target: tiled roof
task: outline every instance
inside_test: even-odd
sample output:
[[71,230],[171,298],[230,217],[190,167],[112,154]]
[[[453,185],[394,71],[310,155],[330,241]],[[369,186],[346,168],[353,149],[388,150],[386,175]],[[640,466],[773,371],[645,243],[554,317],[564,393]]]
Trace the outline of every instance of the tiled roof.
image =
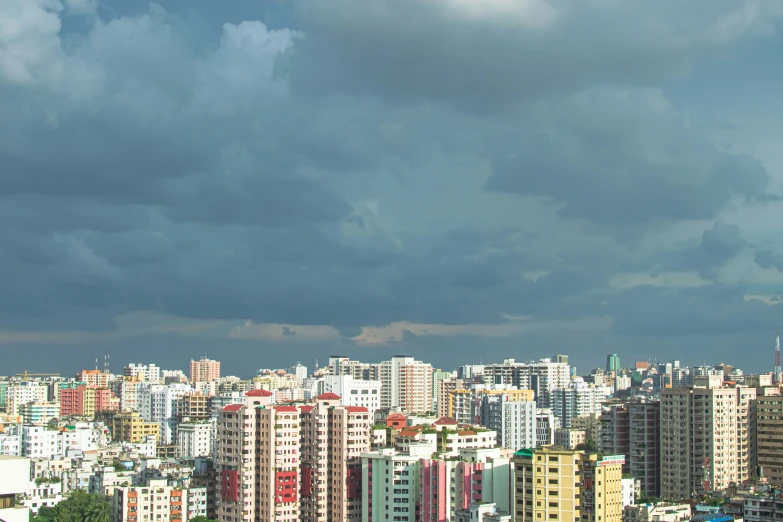
[[317,400],[338,400],[341,398],[339,395],[329,392],[322,394],[315,399]]
[[348,412],[353,413],[369,413],[368,409],[366,407],[356,406],[346,406],[345,408]]
[[243,406],[244,405],[238,404],[232,404],[225,406],[222,411],[231,412],[236,412],[240,410]]
[[291,412],[298,413],[298,409],[294,406],[289,406],[279,405],[274,407],[275,411],[278,412]]
[[452,418],[448,417],[442,417],[433,423],[436,425],[456,425],[458,424],[456,420]]
[[254,397],[269,397],[273,396],[272,392],[266,391],[268,390],[258,389],[248,391],[245,395],[247,396]]

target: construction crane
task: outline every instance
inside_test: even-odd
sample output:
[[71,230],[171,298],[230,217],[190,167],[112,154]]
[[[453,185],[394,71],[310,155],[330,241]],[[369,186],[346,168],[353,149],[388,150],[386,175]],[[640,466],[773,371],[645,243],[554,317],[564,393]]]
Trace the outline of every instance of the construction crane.
[[61,375],[58,373],[33,373],[26,370],[21,374],[16,374],[16,377],[22,377],[24,381],[27,381],[30,376],[37,377],[58,377]]

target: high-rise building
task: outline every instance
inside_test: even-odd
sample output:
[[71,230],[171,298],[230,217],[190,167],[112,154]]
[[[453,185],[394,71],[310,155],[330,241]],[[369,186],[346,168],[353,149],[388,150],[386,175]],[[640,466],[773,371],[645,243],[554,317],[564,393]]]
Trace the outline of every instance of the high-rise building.
[[420,491],[420,460],[429,456],[426,449],[420,449],[413,445],[408,453],[401,453],[391,448],[385,448],[372,453],[361,454],[361,476],[362,480],[361,497],[361,522],[383,521],[414,522],[418,520],[417,511],[418,499]]
[[417,361],[411,356],[401,355],[394,355],[391,360],[380,363],[380,378],[382,386],[381,408],[399,409],[405,412],[422,413],[430,411],[432,407],[432,366],[428,363]]
[[344,406],[358,406],[367,408],[371,415],[374,415],[375,411],[380,409],[381,399],[381,381],[356,380],[350,375],[327,375],[323,377],[323,393],[333,393],[341,397],[340,403]]
[[659,496],[660,492],[660,402],[640,402],[636,401],[627,404],[629,425],[628,440],[628,450],[625,454],[628,464],[627,469],[629,474],[640,481],[640,488],[648,496]]
[[601,413],[602,403],[611,393],[611,388],[602,385],[587,384],[583,381],[575,380],[567,387],[554,389],[551,393],[554,413],[560,418],[562,427],[571,427],[571,418]]
[[178,424],[176,432],[176,441],[179,451],[179,457],[189,459],[199,457],[208,457],[212,455],[212,444],[213,440],[212,431],[212,426],[208,423],[202,422],[200,423],[184,423]]
[[620,372],[621,368],[620,363],[620,358],[618,354],[608,354],[607,356],[606,371],[609,372],[616,372],[614,373]]
[[304,380],[308,378],[308,371],[307,367],[298,362],[293,366],[288,368],[288,373],[294,375],[299,383],[301,384]]
[[661,390],[660,422],[661,458],[661,497],[665,499],[678,499],[707,491],[724,489],[732,482],[738,482],[741,476],[738,435],[738,405],[737,390],[733,388],[672,388]]
[[272,393],[261,389],[248,391],[245,404],[225,405],[218,420],[218,442],[217,465],[220,495],[218,518],[227,522],[263,520],[293,521],[304,520],[317,522],[350,520],[358,517],[361,512],[361,486],[360,454],[369,450],[371,417],[366,408],[340,405],[340,397],[333,394],[322,394],[310,405],[271,405]]
[[499,394],[483,394],[480,413],[481,425],[497,432],[499,445],[504,448],[517,449],[536,446],[536,405],[532,398],[528,401],[511,400],[511,396],[507,393]]
[[482,377],[486,385],[503,384],[521,389],[531,390],[535,392],[537,407],[542,408],[552,408],[551,393],[554,389],[567,387],[571,382],[570,368],[567,362],[555,362],[547,358],[536,362],[524,363],[518,363],[513,359],[506,359],[502,364],[495,364],[485,365]]
[[549,446],[536,449],[523,449],[514,453],[516,494],[515,499],[515,521],[528,522],[553,520],[570,521],[620,522],[622,518],[622,456],[609,456],[599,458],[598,454]]
[[6,394],[6,412],[15,415],[21,415],[21,407],[26,404],[34,402],[39,403],[46,402],[48,397],[48,387],[35,382],[25,382],[8,386]]
[[783,396],[759,396],[754,400],[753,417],[755,428],[755,457],[760,475],[767,479],[771,485],[778,487],[783,486],[783,457],[780,450],[783,445]]
[[123,376],[144,381],[151,384],[158,384],[160,381],[160,368],[154,364],[144,365],[131,363],[124,367]]
[[220,362],[203,357],[200,360],[190,360],[190,382],[209,382],[218,380],[220,377]]
[[537,408],[536,415],[536,447],[550,445],[554,444],[554,433],[556,429],[560,427],[560,422],[551,409],[546,408]]
[[0,519],[9,522],[27,522],[30,518],[30,509],[17,499],[26,493],[30,485],[30,478],[31,462],[29,458],[13,457],[0,457]]
[[76,381],[85,383],[88,386],[98,388],[107,388],[114,377],[112,374],[100,371],[101,370],[83,370],[76,374]]

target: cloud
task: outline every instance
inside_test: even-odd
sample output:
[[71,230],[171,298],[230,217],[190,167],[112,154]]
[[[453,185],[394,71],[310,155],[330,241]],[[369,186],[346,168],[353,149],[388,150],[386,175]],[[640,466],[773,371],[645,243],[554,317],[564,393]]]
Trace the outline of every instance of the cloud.
[[[776,170],[743,148],[744,126],[716,110],[727,102],[692,111],[691,92],[706,102],[712,86],[699,79],[705,62],[736,70],[736,53],[769,48],[781,9],[774,3],[696,2],[686,14],[677,2],[564,1],[344,0],[287,3],[172,1],[162,6],[138,0],[10,1],[0,6],[0,272],[6,274],[0,295],[0,326],[8,347],[83,343],[92,347],[173,346],[243,347],[342,348],[349,350],[404,344],[423,350],[454,344],[447,361],[473,357],[482,348],[536,345],[545,354],[588,335],[596,344],[582,351],[628,346],[648,335],[709,337],[714,329],[739,335],[772,319],[768,305],[745,296],[781,294],[771,268],[780,264],[765,245],[776,238],[752,217],[762,204],[772,214],[778,207]],[[715,119],[734,127],[716,140]]]

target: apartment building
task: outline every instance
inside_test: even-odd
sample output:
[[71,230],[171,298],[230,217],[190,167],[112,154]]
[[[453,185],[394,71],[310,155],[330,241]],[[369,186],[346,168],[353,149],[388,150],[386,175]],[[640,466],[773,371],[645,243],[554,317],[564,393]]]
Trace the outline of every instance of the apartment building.
[[204,357],[198,360],[190,360],[190,382],[209,382],[218,380],[220,377],[220,362]]
[[536,404],[532,399],[523,401],[511,400],[514,395],[507,393],[483,394],[480,412],[480,424],[498,434],[498,442],[503,448],[517,449],[537,446],[536,429],[537,425],[536,416]]
[[124,367],[123,376],[127,378],[142,380],[148,383],[155,384],[160,383],[160,368],[153,364],[146,365],[140,364],[134,364],[132,363]]
[[124,412],[118,413],[111,417],[110,427],[113,441],[123,441],[135,443],[141,443],[149,436],[159,440],[160,434],[160,423],[147,421],[141,417],[138,412]]
[[591,416],[601,414],[603,401],[611,395],[611,390],[608,386],[589,384],[580,380],[576,380],[567,387],[553,389],[551,392],[554,414],[561,419],[561,426],[567,428],[571,427],[571,419],[577,417]]
[[191,458],[212,456],[213,429],[211,424],[205,421],[200,423],[182,423],[177,426],[176,439],[180,458]]
[[585,521],[618,522],[622,521],[622,456],[600,457],[594,453],[588,454],[580,451],[552,447],[518,450],[514,455],[515,469],[515,520],[520,522],[553,520],[560,521]]
[[422,458],[427,458],[426,449],[412,447],[408,453],[402,453],[390,448],[381,449],[375,452],[361,454],[362,489],[361,516],[362,522],[382,521],[409,522],[417,522],[417,507],[420,490],[420,463]]
[[450,396],[452,392],[458,389],[464,389],[464,381],[461,379],[442,379],[437,382],[438,388],[436,393],[437,397],[436,404],[438,417],[450,417],[451,401]]
[[114,375],[98,370],[82,370],[76,374],[76,381],[86,384],[88,387],[97,388],[108,388],[110,383],[114,379]]
[[333,393],[341,397],[341,405],[346,406],[351,406],[364,407],[373,415],[381,406],[381,391],[382,383],[378,380],[357,380],[351,375],[326,375],[323,380],[323,393]]
[[781,450],[783,446],[783,396],[760,396],[755,399],[754,406],[754,413],[756,460],[761,475],[767,479],[771,485],[779,487],[783,485],[783,454]]
[[382,385],[381,408],[387,408],[398,409],[405,412],[418,413],[429,412],[432,407],[432,375],[433,369],[430,364],[415,360],[413,357],[404,355],[394,355],[390,361],[385,361],[379,364],[380,379]]
[[19,406],[19,413],[24,424],[42,425],[47,424],[50,420],[59,418],[60,408],[59,403],[43,402],[31,402]]
[[26,425],[22,427],[22,455],[26,457],[35,458],[51,458],[62,453],[61,438],[59,432],[42,426],[32,426]]
[[559,428],[555,430],[555,445],[563,447],[567,449],[577,449],[578,446],[585,443],[587,439],[585,430],[570,428]]
[[738,393],[736,388],[691,388],[661,389],[660,423],[661,477],[661,498],[674,500],[690,496],[694,493],[726,488],[731,482],[738,482],[741,475],[738,434]]
[[112,509],[115,520],[131,522],[138,522],[163,520],[171,522],[184,522],[198,516],[206,516],[206,488],[182,488],[169,486],[166,479],[148,480],[147,486],[121,487],[114,487]]
[[16,415],[21,415],[20,408],[24,405],[30,403],[45,403],[48,398],[48,387],[35,382],[24,382],[22,383],[8,386],[6,392],[6,412]]
[[497,384],[502,384],[522,390],[534,390],[537,408],[549,408],[553,407],[551,400],[551,390],[567,387],[571,381],[569,362],[556,362],[548,358],[535,362],[519,363],[512,359],[505,359],[502,364],[495,364],[485,365],[482,377],[485,384],[489,386]]
[[260,520],[297,521],[301,518],[315,522],[357,519],[361,509],[361,486],[360,455],[369,449],[371,418],[366,408],[340,405],[340,397],[333,394],[320,395],[312,405],[272,405],[272,392],[258,389],[247,392],[245,404],[232,404],[224,407],[218,419],[218,448],[216,465],[220,495],[218,517],[221,521],[234,522]]
[[554,444],[554,433],[556,429],[560,427],[560,422],[553,412],[551,408],[537,408],[536,413],[536,441],[535,446],[542,446]]

